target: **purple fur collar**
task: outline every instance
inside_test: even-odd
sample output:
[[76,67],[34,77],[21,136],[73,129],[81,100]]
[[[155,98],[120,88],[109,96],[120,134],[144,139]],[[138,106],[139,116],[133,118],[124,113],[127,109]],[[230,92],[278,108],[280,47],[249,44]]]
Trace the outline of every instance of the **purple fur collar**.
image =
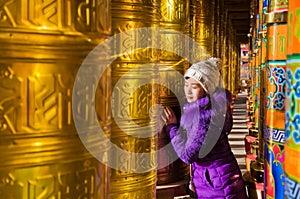
[[207,114],[203,115],[204,112],[207,112],[210,104],[210,99],[208,95],[205,95],[205,96],[201,98],[194,102],[186,104],[183,109],[183,114],[181,118],[181,126],[185,129],[190,129],[194,126],[197,126],[200,118],[204,119],[209,117],[209,113],[207,116]]
[[216,89],[216,91],[211,95],[206,95],[203,97],[194,102],[186,104],[183,109],[183,116],[182,114],[180,125],[185,129],[190,129],[198,125],[200,120],[207,124],[207,123],[211,123],[210,122],[211,117],[216,117],[214,116],[218,113],[226,113],[226,111],[228,104],[228,99],[225,98],[227,97],[226,92],[224,89]]

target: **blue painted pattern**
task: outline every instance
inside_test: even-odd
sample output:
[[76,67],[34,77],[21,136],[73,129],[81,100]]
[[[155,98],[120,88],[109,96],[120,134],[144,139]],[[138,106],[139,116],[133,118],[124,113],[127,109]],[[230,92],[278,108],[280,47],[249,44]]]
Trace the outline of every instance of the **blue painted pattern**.
[[269,74],[268,76],[269,84],[271,88],[271,89],[268,94],[267,99],[267,108],[270,109],[280,110],[284,110],[284,106],[285,94],[284,88],[286,83],[285,72],[283,68],[281,68],[274,66],[269,66],[268,69]]
[[285,127],[286,133],[285,137],[288,141],[288,139],[292,139],[295,144],[300,144],[300,113],[297,113],[297,102],[300,97],[300,69],[297,68],[294,73],[289,69],[291,68],[287,68],[286,75],[287,80],[286,81],[286,89],[287,105],[286,109],[289,110],[285,112]]
[[284,144],[285,142],[285,131],[283,130],[275,129],[266,127],[265,130],[265,135],[264,135],[266,140],[271,141],[272,141]]
[[294,180],[290,178],[286,175],[285,178],[285,194],[286,198],[291,199],[300,199],[300,184],[295,181]]

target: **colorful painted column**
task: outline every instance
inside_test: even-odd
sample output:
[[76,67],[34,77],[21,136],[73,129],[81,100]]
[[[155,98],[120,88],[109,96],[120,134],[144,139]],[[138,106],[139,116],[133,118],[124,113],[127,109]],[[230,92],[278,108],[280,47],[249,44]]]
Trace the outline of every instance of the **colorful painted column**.
[[[98,1],[72,0],[41,1],[24,0],[20,1],[1,1],[0,12],[0,149],[0,198],[90,198],[107,199],[109,195],[109,168],[103,163],[107,161],[107,139],[90,136],[87,132],[94,129],[93,125],[83,129],[77,128],[76,121],[81,124],[93,124],[97,126],[101,125],[106,136],[110,137],[110,131],[109,90],[111,82],[109,68],[102,76],[100,82],[95,81],[91,84],[86,84],[86,78],[79,78],[78,84],[85,85],[83,90],[73,90],[78,71],[82,66],[83,61],[94,47],[109,37],[111,33],[110,12],[110,1],[102,0]],[[79,130],[91,142],[97,143],[94,149],[98,154],[106,154],[102,156],[93,157],[79,139]],[[95,56],[99,62],[104,62],[112,49],[108,47]],[[89,79],[97,79],[98,68],[93,66],[92,71],[86,71]],[[97,117],[95,113],[95,103],[96,105]],[[78,110],[77,114],[74,110]]]
[[251,39],[252,47],[251,67],[252,87],[251,97],[253,104],[253,119],[254,125],[257,129],[258,127],[258,122],[257,118],[258,114],[258,95],[257,95],[259,91],[258,84],[258,63],[257,65],[258,57],[257,59],[258,53],[258,30],[257,22],[258,24],[257,13],[257,8],[255,4],[255,1],[253,0],[252,3],[253,14],[252,29],[252,41]]
[[[248,173],[245,174],[248,184],[249,198],[260,198],[263,179],[263,164],[262,157],[263,159],[262,147],[261,147],[263,140],[262,138],[263,134],[260,127],[260,115],[262,110],[260,104],[262,102],[261,97],[261,87],[263,86],[263,82],[261,76],[261,60],[262,52],[260,28],[261,19],[258,8],[255,1],[252,1],[251,7],[253,16],[252,23],[252,59],[251,61],[252,65],[253,83],[252,95],[253,111],[252,120],[249,124],[249,135],[254,137],[252,138],[258,137],[257,140],[251,143],[251,146],[253,149],[252,155],[247,156],[245,160],[252,160],[250,164],[250,175],[251,176],[247,177]],[[252,159],[255,158],[255,160]]]
[[249,126],[249,136],[245,137],[249,139],[252,151],[246,155],[246,159],[247,163],[250,162],[250,173],[246,172],[244,176],[247,183],[249,198],[262,198],[263,188],[263,134],[261,122],[262,118],[262,112],[263,110],[261,104],[263,101],[262,95],[263,95],[264,80],[262,77],[263,70],[262,65],[262,59],[264,52],[262,42],[261,26],[262,20],[261,14],[258,5],[258,1],[251,1],[251,13],[253,16],[252,21],[251,48],[252,52],[251,63],[252,88],[249,102],[253,103],[248,106],[254,110],[250,110],[250,120],[248,124]]
[[[265,178],[266,174],[265,167],[265,162],[266,154],[264,150],[265,150],[265,142],[264,137],[266,133],[265,130],[265,121],[266,109],[265,105],[267,100],[266,97],[267,87],[266,72],[267,50],[267,37],[266,39],[267,31],[267,27],[265,21],[265,14],[267,13],[268,5],[268,0],[261,0],[259,1],[259,5],[260,25],[259,23],[260,30],[259,34],[261,46],[260,68],[261,89],[260,90],[260,108],[259,127],[260,131],[263,132],[262,140],[259,144],[260,149],[263,153],[263,157],[260,158],[263,163],[262,167],[263,171],[263,177],[264,179],[262,183],[264,185],[263,188],[265,188],[265,182],[266,184]],[[265,195],[266,190],[262,189],[261,190],[261,195]]]
[[261,97],[261,93],[263,85],[263,82],[261,78],[261,58],[262,54],[261,41],[260,28],[261,18],[259,14],[258,12],[256,15],[256,25],[255,42],[254,49],[255,57],[252,58],[255,59],[255,66],[254,70],[255,76],[254,85],[255,83],[254,94],[254,128],[257,129],[258,133],[258,153],[255,161],[252,161],[250,167],[250,173],[255,182],[260,183],[264,182],[263,181],[263,132],[261,128],[260,121],[261,113],[262,109],[260,105],[262,101]]
[[257,24],[259,23],[259,18],[257,13],[256,8],[257,7],[253,8],[255,15],[255,16],[252,23],[252,32],[251,43],[252,45],[251,54],[251,96],[250,96],[252,103],[252,116],[253,128],[258,129],[259,109],[259,104],[260,90],[259,86],[260,86],[259,82],[260,78],[259,61],[260,49],[260,43],[258,39],[258,34],[259,28]]
[[[265,23],[265,15],[267,12],[268,0],[260,0],[259,3],[259,8],[260,22],[259,26],[260,32],[259,30],[260,50],[260,58],[259,62],[260,70],[260,82],[261,80],[260,87],[260,102],[259,107],[260,105],[259,126],[259,131],[263,132],[262,140],[260,144],[261,151],[264,152],[264,139],[265,131],[264,133],[265,125],[265,118],[266,106],[265,108],[266,100],[266,93],[267,89],[266,72],[267,51],[267,40],[266,36],[267,32],[267,27]],[[264,162],[264,155],[263,153],[262,161]],[[265,176],[265,171],[264,174]]]
[[[255,27],[256,29],[255,22],[256,22],[255,19],[254,14],[256,10],[255,4],[253,0],[251,0],[250,3],[250,12],[249,14],[251,15],[250,22],[250,27],[251,25],[250,31],[248,35],[249,39],[249,53],[248,51],[249,59],[248,67],[249,75],[248,73],[249,83],[249,91],[250,89],[249,96],[249,106],[253,107],[253,102],[254,96],[253,98],[254,90],[253,92],[254,86],[254,63],[253,65],[254,59],[253,60],[254,54],[254,49],[255,41],[254,43],[255,37]],[[254,109],[249,107],[249,117],[251,117],[250,114],[251,114],[250,112]]]
[[300,1],[296,0],[289,0],[288,15],[288,37],[287,60],[287,65],[286,74],[287,79],[286,84],[286,93],[285,126],[285,135],[286,141],[284,146],[285,164],[284,168],[285,174],[285,198],[293,199],[300,198],[300,135],[299,131],[300,127],[299,121],[300,115],[300,95],[299,91],[300,79],[300,25],[299,27],[300,19]]
[[284,157],[285,127],[284,123],[285,119],[285,101],[286,67],[286,56],[287,34],[287,19],[288,1],[277,1],[273,0],[269,2],[268,9],[268,14],[266,15],[267,31],[267,67],[266,76],[267,84],[265,122],[265,168],[265,192],[266,198],[274,198],[279,199],[284,198]]

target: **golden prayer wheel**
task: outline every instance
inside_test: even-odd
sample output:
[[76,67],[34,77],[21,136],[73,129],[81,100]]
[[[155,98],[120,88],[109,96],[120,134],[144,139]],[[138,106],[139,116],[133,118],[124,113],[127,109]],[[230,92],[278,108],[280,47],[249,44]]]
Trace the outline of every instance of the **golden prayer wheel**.
[[227,14],[228,12],[224,10],[224,4],[222,1],[220,5],[221,8],[220,8],[222,12],[221,17],[221,53],[220,58],[222,58],[223,65],[222,72],[222,76],[224,88],[228,88],[228,54],[227,31],[228,19],[227,21],[228,14]]
[[228,41],[228,70],[227,74],[228,72],[228,91],[229,89],[232,93],[232,78],[233,80],[232,74],[233,76],[232,72],[233,66],[232,68],[233,60],[232,58],[233,54],[233,50],[232,46],[233,48],[232,36],[233,32],[232,31],[232,27],[230,21],[228,22],[229,26],[227,27]]
[[214,8],[215,2],[210,0],[197,0],[196,3],[196,25],[195,23],[196,31],[196,36],[195,41],[202,47],[201,51],[197,53],[197,59],[202,60],[207,58],[213,56],[214,42]]
[[225,55],[225,58],[223,72],[224,75],[223,76],[224,87],[233,93],[234,93],[233,87],[235,79],[235,63],[236,55],[235,42],[234,37],[235,33],[233,30],[232,25],[229,18],[228,17],[228,12],[226,15],[226,22],[225,31],[226,35],[225,36],[225,40],[223,45],[225,45],[224,51]]
[[[167,85],[159,87],[159,104],[163,107],[169,106],[174,110],[179,119],[181,108],[177,97],[184,98],[184,95],[176,96],[173,92],[178,93],[183,94],[182,87],[178,85],[172,92],[166,86],[169,88],[173,85],[179,84],[178,78],[176,77],[176,73],[184,74],[184,71],[190,66],[186,58],[181,56],[187,54],[189,47],[187,42],[182,38],[182,34],[189,34],[189,28],[188,24],[189,14],[189,2],[185,0],[175,0],[171,1],[167,0],[162,0],[160,8],[161,12],[160,27],[163,28],[160,34],[161,45],[163,49],[172,49],[172,52],[164,50],[161,51],[159,63],[159,76],[162,81],[167,81]],[[189,175],[189,167],[178,158],[177,160],[158,170],[157,173],[158,178],[156,183],[159,185],[187,179]],[[163,127],[158,134],[158,149],[161,149],[170,143],[170,139]],[[169,154],[163,153],[158,156],[159,162],[169,158]],[[176,10],[180,7],[183,9]]]
[[226,87],[229,91],[230,89],[231,83],[230,81],[231,77],[230,77],[231,61],[231,48],[230,33],[229,29],[230,25],[229,23],[229,19],[226,20],[228,20],[226,28],[226,61],[227,59],[225,70],[226,68],[226,72],[225,72],[227,80],[226,78]]
[[233,94],[233,90],[232,86],[234,77],[233,76],[233,56],[234,52],[233,45],[234,45],[233,40],[233,34],[234,34],[231,23],[230,24],[230,20],[228,23],[227,30],[227,36],[228,54],[228,60],[227,65],[228,63],[227,72],[227,89],[231,91]]
[[[232,70],[231,79],[231,89],[232,93],[237,94],[237,90],[236,90],[239,79],[239,72],[238,68],[239,68],[237,60],[238,58],[237,48],[238,49],[236,45],[236,41],[233,36],[232,39],[232,61],[231,72]],[[236,35],[234,31],[232,35],[234,36]]]
[[219,48],[219,54],[217,56],[222,59],[223,64],[224,62],[224,56],[223,56],[225,53],[224,47],[225,48],[224,44],[225,32],[225,15],[224,4],[221,0],[219,3],[219,17],[220,19],[219,24],[220,22],[219,27],[219,33],[220,37],[219,40],[220,38],[219,45],[220,50]]
[[[95,45],[106,38],[110,33],[110,24],[107,18],[109,11],[109,2],[103,0],[93,4],[86,1],[63,1],[49,2],[25,1],[6,1],[1,3],[0,28],[0,110],[1,114],[0,141],[1,158],[0,173],[0,193],[2,198],[108,198],[109,172],[108,168],[90,155],[79,138],[74,124],[72,112],[72,97],[74,81],[78,70],[83,60]],[[100,98],[94,99],[107,106],[101,101],[108,99],[106,85],[100,85],[97,91]],[[101,124],[109,137],[109,116],[104,113],[99,113]],[[87,116],[81,120],[90,120],[90,110],[94,107],[78,106],[77,109],[85,109]],[[109,77],[104,75],[102,81],[109,83]],[[104,146],[100,151],[108,151]],[[97,123],[99,118],[93,118]],[[100,142],[105,146],[105,140]]]
[[221,14],[222,16],[221,9],[221,0],[215,0],[214,21],[214,41],[213,56],[216,57],[220,58],[221,56],[221,32],[220,34],[221,26],[221,19],[222,21]]
[[196,39],[196,26],[197,10],[197,0],[191,0],[189,6],[189,26],[190,24],[189,36],[194,39]]
[[[116,199],[121,198],[140,198],[151,199],[156,197],[155,195],[157,177],[156,168],[157,158],[154,152],[157,146],[157,138],[154,133],[156,129],[156,122],[150,118],[152,106],[158,104],[158,91],[155,86],[158,80],[158,66],[155,64],[158,60],[158,54],[151,48],[143,47],[158,42],[157,37],[151,30],[143,27],[157,27],[160,13],[158,1],[148,1],[147,3],[139,1],[119,0],[112,0],[112,31],[115,39],[114,50],[115,59],[112,64],[112,98],[113,122],[112,127],[111,140],[120,150],[112,155],[114,167],[111,170],[110,198]],[[139,159],[140,155],[146,154],[154,153],[145,159]],[[142,67],[149,63],[149,67]],[[148,130],[143,130],[145,126]]]

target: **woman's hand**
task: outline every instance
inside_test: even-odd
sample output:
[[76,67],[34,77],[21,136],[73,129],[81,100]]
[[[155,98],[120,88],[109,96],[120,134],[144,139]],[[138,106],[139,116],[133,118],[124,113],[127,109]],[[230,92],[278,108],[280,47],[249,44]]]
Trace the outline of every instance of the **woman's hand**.
[[163,119],[166,125],[171,124],[177,124],[177,119],[175,114],[173,110],[169,107],[165,107],[164,112],[163,116],[162,114],[162,119]]

